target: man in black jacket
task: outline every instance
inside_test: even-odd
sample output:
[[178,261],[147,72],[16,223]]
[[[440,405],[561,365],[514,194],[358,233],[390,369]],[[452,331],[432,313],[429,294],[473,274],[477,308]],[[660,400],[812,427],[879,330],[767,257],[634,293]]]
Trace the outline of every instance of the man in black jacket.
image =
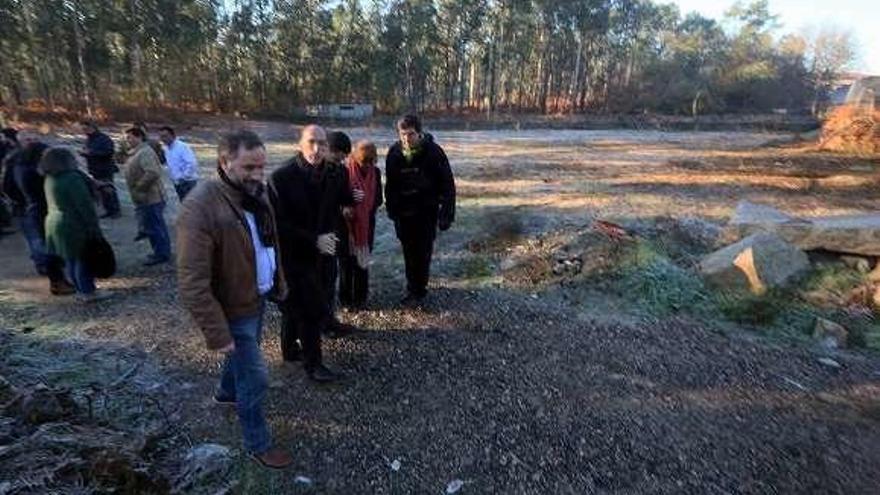
[[394,222],[396,234],[401,243],[404,255],[408,294],[403,303],[414,303],[420,301],[426,296],[434,241],[438,227],[442,232],[450,228],[455,216],[455,188],[453,175],[446,155],[442,148],[434,142],[431,134],[423,133],[420,119],[414,115],[406,115],[398,120],[396,128],[400,140],[389,149],[386,159],[386,185],[385,190],[386,208],[390,219]]
[[80,153],[86,160],[89,174],[100,183],[99,191],[102,205],[105,211],[101,218],[117,218],[121,215],[119,202],[114,184],[114,176],[119,170],[114,161],[114,144],[111,138],[99,130],[94,122],[84,121],[80,124],[83,132],[87,137],[84,148]]
[[54,295],[69,295],[75,292],[73,286],[68,282],[64,273],[64,259],[48,253],[46,246],[44,223],[48,210],[43,184],[44,178],[38,171],[38,164],[43,154],[49,147],[45,144],[26,135],[21,141],[21,146],[5,157],[3,161],[7,180],[4,181],[4,193],[17,202],[25,209],[20,219],[20,226],[26,240],[35,269],[39,274],[47,276],[50,282],[50,292]]
[[327,160],[327,139],[325,131],[320,126],[310,125],[303,129],[299,143],[300,151],[272,174],[269,183],[269,193],[275,212],[284,269],[291,288],[289,298],[281,305],[282,315],[281,343],[283,358],[288,362],[302,360],[309,378],[317,382],[330,382],[338,379],[338,375],[324,366],[321,351],[321,334],[333,320],[328,282],[336,276],[336,253],[339,241],[337,233],[340,207],[353,204],[345,168]]

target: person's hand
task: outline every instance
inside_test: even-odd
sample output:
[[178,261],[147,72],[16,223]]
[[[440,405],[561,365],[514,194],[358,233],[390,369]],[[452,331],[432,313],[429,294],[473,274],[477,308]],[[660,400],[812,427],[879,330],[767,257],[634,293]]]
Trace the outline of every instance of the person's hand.
[[338,237],[333,233],[326,233],[318,236],[317,241],[317,247],[320,253],[329,256],[335,255],[336,251],[336,246],[338,242]]
[[360,203],[364,200],[365,194],[363,190],[359,189],[353,189],[352,194],[353,198],[356,203]]
[[343,207],[342,212],[343,217],[347,219],[352,219],[354,216],[354,209],[350,207]]
[[235,350],[235,346],[234,342],[231,341],[230,343],[223,347],[217,350],[219,352],[224,354],[228,354],[234,351]]

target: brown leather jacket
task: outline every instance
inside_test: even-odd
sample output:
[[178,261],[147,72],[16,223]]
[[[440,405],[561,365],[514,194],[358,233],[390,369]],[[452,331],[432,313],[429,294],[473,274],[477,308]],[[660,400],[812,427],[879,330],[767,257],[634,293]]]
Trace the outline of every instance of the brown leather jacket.
[[[241,193],[219,180],[202,181],[187,197],[183,203],[177,221],[177,264],[179,296],[184,307],[189,311],[204,334],[208,349],[221,349],[233,341],[227,321],[258,314],[260,303],[256,281],[256,270],[253,244],[241,204]],[[280,249],[276,249],[276,263],[275,284],[268,298],[279,301],[287,297],[287,289],[280,258]]]

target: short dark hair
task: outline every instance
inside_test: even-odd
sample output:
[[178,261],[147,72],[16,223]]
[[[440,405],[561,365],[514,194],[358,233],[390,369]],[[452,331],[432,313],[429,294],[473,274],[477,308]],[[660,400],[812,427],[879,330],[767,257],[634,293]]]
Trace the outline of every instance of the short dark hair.
[[22,151],[22,158],[24,163],[38,165],[43,155],[49,147],[48,145],[37,140],[36,142],[32,142],[25,146]]
[[163,131],[170,133],[172,136],[176,136],[176,134],[173,128],[171,127],[166,125],[159,128],[160,132]]
[[266,147],[261,139],[255,132],[248,130],[237,130],[223,135],[218,146],[218,153],[221,155],[227,155],[234,158],[242,147],[246,150],[251,150],[260,147]]
[[398,129],[412,129],[420,133],[422,132],[422,124],[420,119],[418,116],[411,114],[407,114],[398,119],[396,124]]
[[69,149],[62,147],[53,147],[44,151],[38,164],[38,170],[45,175],[50,175],[69,170],[77,170],[79,167],[76,157]]
[[79,121],[79,125],[89,127],[93,129],[98,130],[98,126],[97,125],[93,120],[86,119]]
[[14,128],[8,127],[0,130],[0,134],[2,134],[5,138],[15,142],[18,142],[17,134],[18,136],[18,130]]
[[146,135],[143,129],[139,127],[134,126],[129,128],[125,131],[125,132],[136,137],[137,137],[142,140],[146,140]]
[[352,146],[350,139],[344,132],[336,131],[328,133],[327,137],[328,147],[331,152],[341,152],[348,154],[351,152]]

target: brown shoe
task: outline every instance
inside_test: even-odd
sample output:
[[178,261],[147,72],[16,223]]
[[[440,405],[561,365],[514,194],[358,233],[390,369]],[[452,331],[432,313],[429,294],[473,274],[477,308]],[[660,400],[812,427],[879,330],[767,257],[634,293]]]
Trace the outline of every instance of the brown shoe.
[[61,296],[74,294],[76,292],[74,287],[69,283],[65,280],[61,280],[57,281],[50,281],[50,291],[52,295]]
[[253,454],[251,455],[253,459],[264,467],[274,469],[284,469],[292,465],[293,459],[291,455],[285,451],[279,448],[274,447],[261,454]]

